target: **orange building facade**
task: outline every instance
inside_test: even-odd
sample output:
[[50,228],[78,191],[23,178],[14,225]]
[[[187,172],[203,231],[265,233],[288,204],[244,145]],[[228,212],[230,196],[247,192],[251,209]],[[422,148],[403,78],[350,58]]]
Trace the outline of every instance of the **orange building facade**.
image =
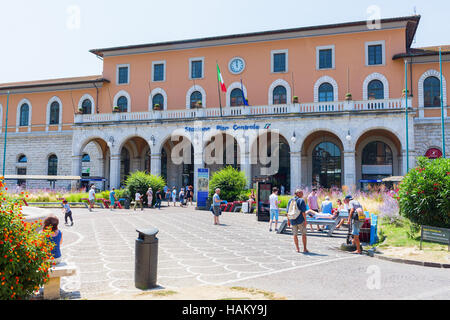
[[[0,101],[2,134],[5,130],[7,96],[9,91],[8,116],[7,175],[32,174],[82,175],[86,183],[97,183],[100,188],[119,187],[129,173],[140,169],[165,176],[169,186],[180,187],[196,183],[198,169],[208,167],[212,173],[228,163],[245,172],[249,187],[256,181],[269,180],[289,192],[300,186],[340,187],[344,185],[364,188],[388,176],[402,175],[414,165],[416,157],[426,155],[432,157],[442,155],[442,122],[447,133],[449,126],[446,79],[450,72],[450,49],[442,46],[442,77],[436,48],[411,48],[421,16],[382,19],[379,26],[368,25],[365,21],[236,35],[90,50],[103,61],[103,74],[97,76],[4,84],[0,85]],[[257,157],[262,140],[277,144],[279,153],[276,170],[261,170],[269,166]],[[208,151],[219,140],[225,143],[223,158]],[[225,93],[219,89],[217,65],[220,69],[227,89]],[[406,104],[408,104],[408,131],[406,127]],[[405,79],[409,97],[405,98]],[[177,162],[174,152],[183,159]]]

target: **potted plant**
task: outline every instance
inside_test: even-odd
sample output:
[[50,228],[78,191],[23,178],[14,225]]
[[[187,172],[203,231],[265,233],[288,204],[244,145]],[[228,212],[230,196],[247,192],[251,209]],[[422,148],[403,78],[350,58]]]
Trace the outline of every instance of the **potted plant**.
[[293,102],[294,104],[299,103],[299,101],[298,96],[294,96],[293,98]]
[[160,104],[154,104],[153,110],[161,110]]
[[114,106],[113,108],[113,112],[119,112],[120,110],[118,106]]
[[198,108],[202,108],[202,101],[197,101],[196,104],[197,109]]
[[347,93],[345,96],[345,100],[347,101],[351,101],[352,99],[352,94],[351,93]]
[[81,107],[79,107],[77,113],[78,114],[83,114],[84,112],[83,113],[83,108]]
[[406,94],[409,94],[409,90],[403,89],[402,92],[402,97],[405,97]]

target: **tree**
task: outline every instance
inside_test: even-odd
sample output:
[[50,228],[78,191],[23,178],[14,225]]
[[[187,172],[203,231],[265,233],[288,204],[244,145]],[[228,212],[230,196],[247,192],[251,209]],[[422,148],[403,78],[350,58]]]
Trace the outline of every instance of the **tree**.
[[241,194],[245,190],[247,181],[244,172],[239,171],[230,166],[227,167],[214,173],[210,181],[209,188],[209,195],[211,198],[214,194],[216,189],[219,188],[221,189],[220,198],[223,200],[232,201],[236,201]]

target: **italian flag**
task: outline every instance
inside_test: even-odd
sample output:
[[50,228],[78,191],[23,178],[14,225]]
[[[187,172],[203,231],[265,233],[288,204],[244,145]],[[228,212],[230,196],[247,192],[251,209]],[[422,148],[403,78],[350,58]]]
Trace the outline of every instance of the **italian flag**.
[[223,92],[227,92],[227,91],[222,75],[218,65],[217,63],[217,68],[218,80],[219,84],[220,82],[221,89]]

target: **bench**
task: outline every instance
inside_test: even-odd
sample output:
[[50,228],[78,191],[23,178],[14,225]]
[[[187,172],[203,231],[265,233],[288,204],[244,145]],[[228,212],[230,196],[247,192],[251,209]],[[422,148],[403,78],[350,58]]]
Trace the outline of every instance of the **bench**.
[[53,300],[61,298],[60,291],[60,281],[61,277],[72,276],[76,275],[76,269],[74,266],[70,266],[63,262],[52,267],[49,272],[49,280],[44,286],[43,295],[45,300]]

